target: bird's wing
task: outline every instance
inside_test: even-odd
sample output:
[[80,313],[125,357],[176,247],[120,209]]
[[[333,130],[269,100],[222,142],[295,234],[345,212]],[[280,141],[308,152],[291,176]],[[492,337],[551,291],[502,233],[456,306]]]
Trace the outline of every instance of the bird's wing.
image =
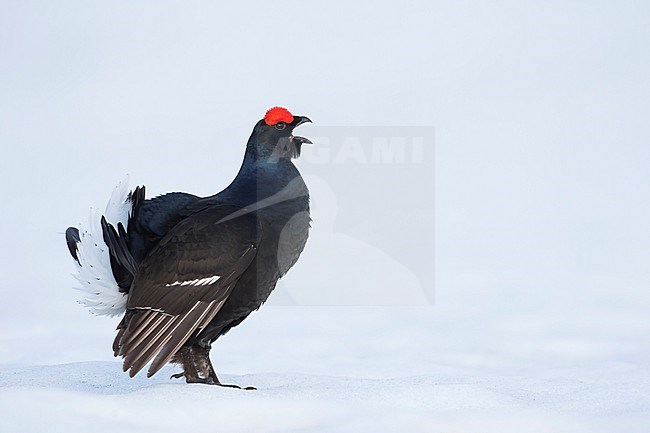
[[259,221],[254,213],[242,213],[241,208],[225,205],[208,208],[183,220],[174,227],[142,261],[130,290],[127,305],[129,317],[120,329],[114,345],[115,353],[124,357],[124,369],[134,376],[155,356],[147,375],[156,374],[188,339],[211,321],[225,302],[240,277],[251,263],[256,253],[261,230]]
[[186,193],[174,192],[141,201],[141,206],[135,207],[133,214],[129,221],[127,230],[128,238],[127,242],[129,250],[135,261],[139,263],[172,228],[182,220],[195,212],[183,214],[183,208],[199,200],[199,197]]

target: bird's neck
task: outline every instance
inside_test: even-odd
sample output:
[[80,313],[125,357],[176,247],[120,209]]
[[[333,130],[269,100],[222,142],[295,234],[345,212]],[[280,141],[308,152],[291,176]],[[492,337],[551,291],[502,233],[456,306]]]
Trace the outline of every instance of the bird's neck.
[[287,194],[288,189],[291,196],[307,195],[307,191],[299,172],[290,159],[269,157],[261,154],[249,146],[246,151],[242,165],[236,177],[224,192],[229,201],[245,206],[279,194]]

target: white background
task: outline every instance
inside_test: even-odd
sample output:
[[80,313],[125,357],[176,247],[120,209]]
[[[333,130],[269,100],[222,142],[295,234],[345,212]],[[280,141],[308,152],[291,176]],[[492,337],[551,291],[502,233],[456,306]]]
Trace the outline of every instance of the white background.
[[[650,291],[650,123],[650,8],[646,2],[249,2],[0,2],[0,181],[4,191],[0,216],[0,292],[3,309],[0,319],[2,421],[11,429],[37,430],[38,422],[23,415],[57,397],[67,408],[39,420],[67,432],[100,415],[99,407],[112,407],[104,428],[136,429],[150,421],[163,431],[177,429],[165,401],[180,398],[215,409],[221,401],[229,410],[214,415],[223,424],[253,431],[378,430],[408,426],[425,431],[433,424],[465,431],[514,428],[520,431],[642,430],[649,417],[648,351]],[[60,233],[85,219],[90,206],[103,206],[113,186],[127,173],[151,195],[178,190],[209,196],[227,185],[239,168],[243,147],[255,122],[273,105],[282,105],[322,126],[435,126],[435,209],[430,183],[384,182],[381,192],[369,190],[353,209],[341,195],[332,230],[410,269],[400,232],[402,207],[391,206],[392,197],[421,197],[419,210],[435,212],[435,246],[414,242],[412,249],[435,262],[435,302],[414,300],[415,307],[292,307],[285,297],[264,308],[215,346],[216,369],[262,389],[246,397],[221,390],[172,386],[165,379],[129,381],[109,359],[114,320],[92,318],[74,302],[72,267]],[[306,158],[296,161],[304,175],[313,179],[314,209],[332,216],[327,193],[341,194],[339,167],[315,166]],[[284,284],[302,288],[319,284],[319,270],[341,265],[336,254],[320,254],[315,243]],[[383,177],[392,167],[343,164],[350,185],[363,176]],[[359,222],[374,217],[366,211],[386,202],[382,223],[364,231]],[[355,281],[356,287],[371,293],[376,277]],[[239,419],[252,406],[266,422]],[[361,254],[359,265],[365,274],[374,262]],[[206,417],[186,421],[202,432]],[[392,407],[395,425],[384,419]],[[313,240],[320,235],[316,215]],[[309,138],[309,124],[299,132]]]

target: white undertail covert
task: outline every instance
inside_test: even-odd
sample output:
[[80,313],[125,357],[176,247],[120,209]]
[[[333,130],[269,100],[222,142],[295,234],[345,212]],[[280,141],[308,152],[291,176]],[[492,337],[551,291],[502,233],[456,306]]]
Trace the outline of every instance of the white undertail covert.
[[[127,294],[121,293],[111,270],[109,250],[103,239],[100,210],[91,208],[87,226],[78,225],[80,241],[77,243],[79,264],[75,261],[76,271],[73,275],[81,286],[74,288],[83,292],[83,296],[78,302],[87,307],[91,313],[98,315],[114,316],[123,314],[126,308]],[[115,227],[121,222],[126,228],[130,214],[132,210],[132,205],[129,199],[128,175],[114,189],[104,213],[106,220]]]

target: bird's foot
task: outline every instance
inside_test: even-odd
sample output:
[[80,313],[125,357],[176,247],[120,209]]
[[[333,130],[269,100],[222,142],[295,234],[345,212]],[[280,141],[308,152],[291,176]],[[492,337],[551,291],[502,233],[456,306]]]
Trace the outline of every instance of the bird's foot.
[[256,388],[251,386],[243,387],[233,384],[225,384],[221,383],[210,360],[209,353],[210,348],[196,345],[181,348],[174,357],[172,362],[183,366],[184,370],[182,372],[172,375],[169,379],[176,379],[185,378],[187,383],[197,383],[220,386],[222,387],[247,390],[256,390]]
[[228,388],[232,388],[246,390],[256,390],[257,388],[250,386],[246,387],[242,387],[238,385],[234,384],[225,384],[221,383],[217,378],[216,382],[213,377],[208,377],[204,378],[197,375],[188,374],[184,371],[179,373],[171,375],[169,379],[179,379],[184,377],[186,379],[186,383],[197,383],[210,385],[214,385]]
[[242,387],[238,385],[234,384],[230,384],[214,383],[214,382],[212,383],[218,386],[232,388],[244,390],[257,390],[257,388],[250,386],[246,387]]
[[210,378],[206,378],[196,377],[192,378],[188,377],[187,379],[186,377],[186,383],[197,383],[211,385],[215,385],[214,381]]
[[204,378],[196,374],[188,373],[187,370],[179,373],[171,375],[169,380],[176,379],[185,378],[186,383],[194,383],[211,384],[215,384],[214,380],[210,377]]
[[250,386],[244,387],[234,384],[225,384],[221,383],[211,362],[209,355],[209,346],[208,348],[197,346],[193,346],[193,353],[195,357],[197,370],[202,372],[203,376],[211,379],[214,385],[225,387],[246,390],[257,390],[257,388]]

